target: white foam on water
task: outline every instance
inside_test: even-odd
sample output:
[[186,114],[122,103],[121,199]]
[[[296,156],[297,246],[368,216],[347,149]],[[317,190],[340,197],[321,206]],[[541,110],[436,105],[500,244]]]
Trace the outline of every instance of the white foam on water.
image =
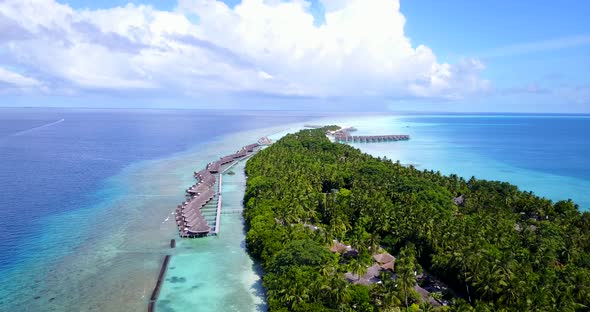
[[66,120],[62,118],[62,119],[49,123],[39,126],[28,129],[14,133],[12,136],[19,136],[27,134],[34,131],[49,127],[59,124],[65,121]]

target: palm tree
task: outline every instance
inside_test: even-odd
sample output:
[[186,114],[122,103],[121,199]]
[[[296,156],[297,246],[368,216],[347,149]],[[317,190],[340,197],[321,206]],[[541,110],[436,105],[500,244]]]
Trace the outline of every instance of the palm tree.
[[426,302],[422,302],[419,307],[420,307],[420,312],[434,312],[435,310],[433,306],[430,303]]
[[400,306],[401,302],[398,297],[398,293],[396,283],[392,278],[390,273],[386,272],[381,272],[380,277],[382,282],[379,284],[375,284],[374,289],[377,297],[379,297],[382,303],[383,308],[387,311],[388,309]]
[[330,290],[329,296],[331,299],[334,307],[338,307],[345,303],[350,299],[348,289],[349,283],[343,279],[341,275],[333,275],[329,281],[331,292]]
[[349,264],[349,268],[353,274],[357,275],[357,281],[361,279],[360,278],[366,274],[367,270],[367,268],[365,264],[359,259],[352,259]]
[[403,247],[400,253],[400,256],[396,264],[396,279],[399,288],[404,295],[404,300],[407,309],[409,305],[408,302],[408,295],[414,288],[416,284],[415,263],[415,251],[412,252],[411,247]]

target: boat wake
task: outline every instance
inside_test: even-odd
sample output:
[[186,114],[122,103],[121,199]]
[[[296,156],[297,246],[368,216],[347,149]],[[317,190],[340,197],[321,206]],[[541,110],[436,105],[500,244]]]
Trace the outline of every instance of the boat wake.
[[35,127],[25,130],[14,133],[12,136],[19,136],[24,135],[37,130],[53,126],[57,124],[61,123],[66,120],[64,119],[60,119],[60,120],[39,126]]

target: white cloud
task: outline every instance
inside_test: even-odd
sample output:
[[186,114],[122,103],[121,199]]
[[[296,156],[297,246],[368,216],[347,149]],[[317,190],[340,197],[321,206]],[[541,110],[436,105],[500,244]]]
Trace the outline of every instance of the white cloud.
[[323,96],[373,95],[457,98],[489,88],[489,83],[478,76],[483,66],[478,60],[466,60],[458,64],[440,63],[431,49],[423,45],[414,47],[404,33],[405,17],[400,13],[398,0],[322,0],[326,9],[325,24],[316,26],[307,1],[246,0],[232,9],[216,0],[179,0],[177,9],[173,12],[158,11],[149,6],[130,5],[104,10],[76,10],[51,0],[5,0],[0,5],[0,24],[20,29],[21,37],[7,36],[0,44],[18,66],[35,70],[51,85],[58,82],[74,89],[129,90],[162,90],[191,94],[210,92],[257,92],[282,95]]
[[480,79],[479,73],[486,68],[482,63],[477,60],[471,59],[465,59],[453,66],[446,64],[434,64],[431,73],[430,80],[422,83],[419,82],[411,83],[409,87],[413,94],[423,97],[432,97],[440,95],[449,99],[459,99],[465,94],[480,92],[489,92],[491,89],[491,85],[488,81]]
[[10,71],[0,67],[0,83],[4,83],[10,85],[11,87],[24,88],[38,87],[42,85],[41,82],[33,78],[23,76],[23,75]]
[[585,105],[587,109],[590,108],[590,85],[585,84],[583,85],[578,85],[562,86],[554,90],[553,93],[555,95],[559,98],[566,100],[568,103],[572,103],[578,105]]

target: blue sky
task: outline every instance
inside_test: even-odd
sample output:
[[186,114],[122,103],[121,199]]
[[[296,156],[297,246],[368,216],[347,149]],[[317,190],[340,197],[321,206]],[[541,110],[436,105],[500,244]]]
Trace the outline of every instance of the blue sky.
[[[5,105],[56,106],[206,107],[281,108],[306,109],[321,105],[327,110],[338,108],[363,110],[356,102],[371,102],[371,109],[450,111],[590,112],[590,22],[590,2],[569,0],[555,1],[531,1],[399,0],[399,11],[395,0],[311,0],[301,14],[299,4],[287,5],[289,1],[267,0],[259,6],[252,0],[240,11],[241,0],[225,0],[227,7],[214,9],[214,0],[101,1],[61,0],[57,2],[72,8],[72,12],[62,12],[63,7],[46,0],[47,24],[34,27],[26,24],[26,7],[14,0],[0,6],[0,95]],[[125,6],[129,3],[150,5],[156,13],[146,11],[134,6],[118,11],[112,8]],[[28,51],[36,45],[47,48],[53,60]],[[71,16],[72,25],[50,26],[65,15]],[[68,70],[50,69],[60,59]],[[313,24],[308,26],[304,12],[312,16]],[[242,33],[242,29],[252,29],[253,35]],[[45,45],[64,41],[53,48]],[[224,28],[219,21],[229,24]],[[323,27],[330,31],[317,31]]]
[[[425,42],[435,50],[440,57],[452,60],[462,56],[469,55],[478,57],[488,65],[487,76],[504,79],[503,83],[525,82],[551,75],[560,74],[574,80],[584,78],[584,68],[575,69],[581,65],[588,69],[590,62],[588,58],[590,50],[590,42],[586,38],[586,44],[570,47],[557,45],[552,49],[532,49],[521,54],[508,52],[504,55],[497,50],[508,50],[511,46],[552,41],[579,36],[590,37],[590,24],[587,19],[590,14],[590,2],[577,0],[551,1],[542,2],[525,0],[517,1],[462,1],[457,0],[437,1],[428,1],[415,0],[402,2],[401,10],[407,17],[406,31],[410,37],[419,42]],[[519,69],[522,73],[516,76],[509,73],[509,69]]]

